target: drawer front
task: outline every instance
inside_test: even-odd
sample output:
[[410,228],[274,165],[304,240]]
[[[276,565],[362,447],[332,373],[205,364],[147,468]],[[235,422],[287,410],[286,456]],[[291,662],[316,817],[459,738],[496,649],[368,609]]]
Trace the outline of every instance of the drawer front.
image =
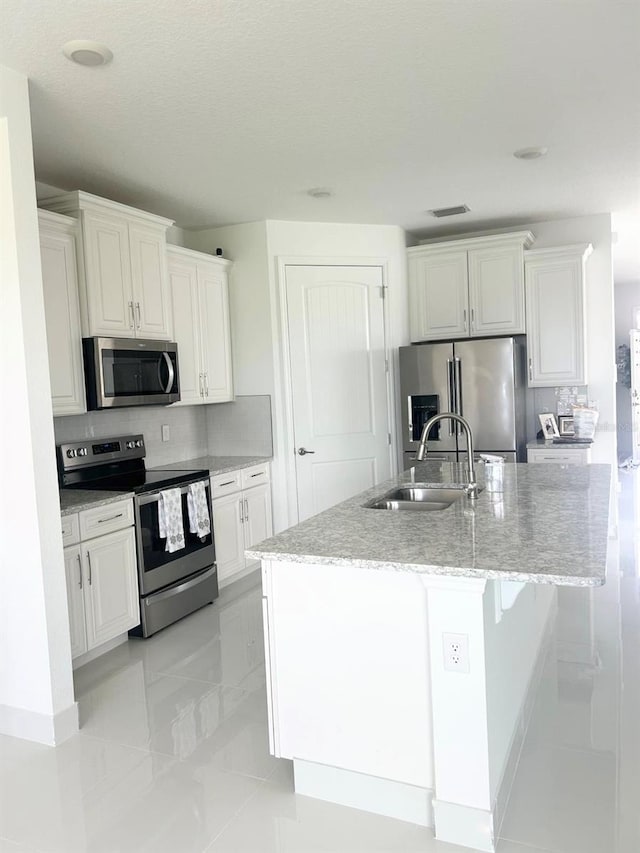
[[241,483],[243,489],[249,488],[269,482],[269,463],[263,463],[263,464],[252,466],[241,471]]
[[80,541],[80,537],[79,518],[77,513],[61,517],[61,522],[63,545],[65,547],[69,545],[76,544]]
[[79,515],[80,519],[80,536],[83,541],[89,539],[125,528],[134,524],[133,500],[126,499],[92,509],[82,511]]
[[569,451],[548,451],[528,450],[528,463],[534,463],[573,464],[588,464],[590,460],[588,450],[577,449]]
[[239,471],[215,475],[211,477],[211,487],[212,499],[236,492],[241,490],[241,480]]

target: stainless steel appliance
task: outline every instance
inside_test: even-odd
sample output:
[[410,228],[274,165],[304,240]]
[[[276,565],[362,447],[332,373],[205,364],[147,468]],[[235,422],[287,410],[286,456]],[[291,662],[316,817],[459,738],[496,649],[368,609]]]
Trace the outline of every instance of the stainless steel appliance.
[[[413,345],[399,349],[403,444],[406,469],[414,464],[422,430],[429,418],[444,412],[452,412],[465,418],[472,427],[476,456],[483,452],[502,456],[507,461],[526,461],[525,388],[525,336],[504,338],[478,339]],[[457,460],[459,452],[464,460],[465,440],[458,425],[449,420],[435,424],[429,435],[427,459],[437,458]]]
[[92,410],[118,407],[146,405],[163,405],[180,400],[177,343],[165,341],[117,338],[94,337],[83,339],[83,348],[87,402],[87,409]]
[[[134,492],[134,505],[141,620],[140,626],[130,632],[147,637],[215,599],[218,593],[210,488],[209,471],[146,469],[144,439],[141,434],[111,438],[88,439],[57,445],[57,454],[60,485],[64,488],[80,488],[111,491]],[[166,539],[159,537],[158,506],[162,489],[181,488],[185,547],[172,553],[165,551]],[[187,503],[189,483],[204,482],[212,532],[201,539],[189,530]]]

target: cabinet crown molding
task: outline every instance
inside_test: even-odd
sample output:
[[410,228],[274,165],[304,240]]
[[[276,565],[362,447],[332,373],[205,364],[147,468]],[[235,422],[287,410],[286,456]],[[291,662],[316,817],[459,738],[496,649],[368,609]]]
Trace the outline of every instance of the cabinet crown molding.
[[472,237],[451,238],[434,242],[422,242],[416,246],[410,247],[406,250],[410,256],[428,252],[478,249],[486,247],[514,244],[521,245],[527,250],[534,243],[535,235],[530,231],[517,231],[491,235]]
[[174,220],[158,216],[145,211],[91,194],[80,190],[41,200],[40,204],[42,208],[64,214],[69,214],[77,216],[80,211],[89,210],[96,212],[109,213],[138,219],[143,222],[166,228],[174,224]]
[[199,262],[215,263],[223,267],[227,268],[232,266],[232,261],[215,255],[211,255],[207,253],[178,246],[171,244],[167,244],[167,254],[180,258],[188,259]]
[[560,246],[549,247],[525,251],[524,256],[525,264],[535,261],[545,261],[555,259],[559,260],[579,257],[586,260],[593,251],[593,247],[591,243],[582,243]]
[[58,230],[63,229],[71,233],[77,233],[78,223],[75,218],[46,210],[38,209],[38,220],[40,228],[51,226]]

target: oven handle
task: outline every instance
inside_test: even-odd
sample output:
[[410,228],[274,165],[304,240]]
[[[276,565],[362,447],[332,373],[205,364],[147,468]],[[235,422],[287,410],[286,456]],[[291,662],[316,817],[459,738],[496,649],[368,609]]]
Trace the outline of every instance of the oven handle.
[[201,582],[209,578],[216,573],[217,569],[215,562],[210,568],[204,571],[182,583],[157,593],[153,593],[142,600],[147,604],[155,603],[170,598],[175,594],[185,591],[196,586]]
[[[161,492],[166,490],[158,490],[151,493],[136,496],[137,503],[141,506],[150,503],[160,501]],[[181,495],[187,494],[191,483],[190,483],[180,487],[179,486]],[[205,489],[208,489],[208,479],[194,480],[193,482],[201,482],[205,483]],[[174,487],[178,489],[178,486]]]
[[165,389],[164,388],[164,393],[169,394],[171,391],[174,382],[175,376],[175,372],[172,360],[167,352],[163,350],[162,355],[166,362],[169,373],[169,377],[167,385]]

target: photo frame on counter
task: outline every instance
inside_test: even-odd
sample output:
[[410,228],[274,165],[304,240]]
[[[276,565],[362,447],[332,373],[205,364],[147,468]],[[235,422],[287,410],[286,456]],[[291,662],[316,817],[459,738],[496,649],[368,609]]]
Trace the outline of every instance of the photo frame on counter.
[[544,413],[538,415],[542,430],[543,435],[545,439],[551,439],[560,435],[554,413]]
[[573,416],[562,415],[558,415],[557,422],[558,420],[558,430],[560,436],[570,437],[575,435]]

